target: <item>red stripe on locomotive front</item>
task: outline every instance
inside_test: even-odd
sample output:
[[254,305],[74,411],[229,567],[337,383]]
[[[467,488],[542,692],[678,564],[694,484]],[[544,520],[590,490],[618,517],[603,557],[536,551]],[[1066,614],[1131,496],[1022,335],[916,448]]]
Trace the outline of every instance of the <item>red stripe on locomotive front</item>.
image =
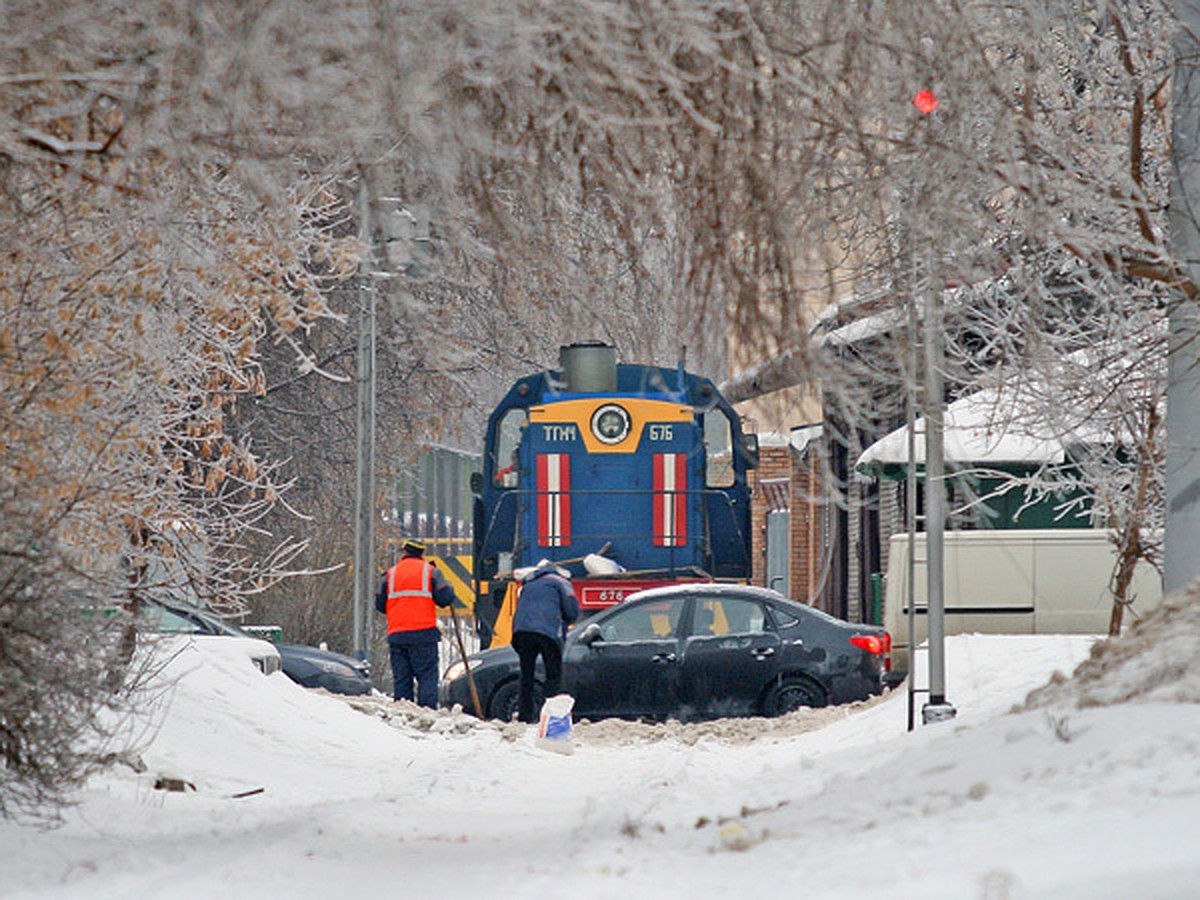
[[570,545],[570,457],[566,454],[538,454],[537,461],[537,501],[538,545],[558,547]]
[[675,523],[673,531],[675,546],[685,546],[687,539],[687,505],[686,498],[687,480],[686,457],[684,453],[673,454],[675,467],[674,487],[676,492],[673,496]]

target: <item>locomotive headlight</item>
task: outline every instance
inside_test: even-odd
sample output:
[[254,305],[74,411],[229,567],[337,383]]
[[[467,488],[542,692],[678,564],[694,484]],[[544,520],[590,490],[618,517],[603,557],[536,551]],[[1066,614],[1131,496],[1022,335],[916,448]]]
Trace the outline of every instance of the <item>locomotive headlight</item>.
[[616,404],[606,404],[597,408],[591,418],[591,430],[595,437],[604,444],[617,444],[628,436],[631,425],[629,413],[622,407]]

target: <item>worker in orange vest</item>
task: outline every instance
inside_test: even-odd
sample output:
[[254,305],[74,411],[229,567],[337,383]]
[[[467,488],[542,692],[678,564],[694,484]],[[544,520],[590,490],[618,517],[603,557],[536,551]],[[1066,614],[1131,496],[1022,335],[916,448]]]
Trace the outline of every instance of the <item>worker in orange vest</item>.
[[439,629],[437,625],[435,605],[450,607],[457,596],[443,575],[432,562],[423,558],[425,545],[409,539],[403,545],[401,558],[385,575],[376,599],[376,609],[386,615],[394,700],[413,700],[413,681],[417,684],[417,701],[421,706],[436,707],[437,703]]

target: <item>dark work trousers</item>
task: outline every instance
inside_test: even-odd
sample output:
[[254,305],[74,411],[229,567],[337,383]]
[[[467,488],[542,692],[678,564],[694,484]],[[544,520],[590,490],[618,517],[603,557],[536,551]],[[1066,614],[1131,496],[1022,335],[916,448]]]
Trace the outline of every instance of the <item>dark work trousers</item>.
[[545,696],[550,697],[560,692],[562,665],[562,651],[557,641],[551,637],[534,631],[516,631],[512,637],[512,644],[519,657],[520,669],[518,704],[518,721],[529,723],[538,721],[534,709],[533,695],[535,679],[534,675],[537,658],[541,654],[545,671]]
[[417,701],[419,705],[434,708],[437,704],[438,672],[438,642],[403,643],[393,642],[389,639],[390,658],[393,677],[393,695],[396,700],[413,700],[413,680],[417,681]]

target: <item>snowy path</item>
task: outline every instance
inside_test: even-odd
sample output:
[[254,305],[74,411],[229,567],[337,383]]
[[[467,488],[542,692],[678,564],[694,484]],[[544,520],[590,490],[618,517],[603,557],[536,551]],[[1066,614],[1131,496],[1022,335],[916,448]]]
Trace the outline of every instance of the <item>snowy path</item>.
[[[579,724],[573,756],[541,750],[531,731],[439,715],[435,734],[415,726],[419,714],[384,701],[375,706],[396,713],[389,722],[352,710],[341,699],[305,692],[283,679],[240,670],[234,660],[196,655],[145,758],[149,773],[118,770],[96,779],[64,826],[49,833],[0,824],[4,897],[75,898],[340,897],[350,895],[535,898],[732,897],[792,892],[807,897],[1195,897],[1200,855],[1193,852],[1200,804],[1200,706],[1147,704],[1062,713],[1005,714],[1056,670],[1067,672],[1088,653],[1089,639],[968,636],[949,642],[948,682],[959,719],[906,733],[904,693],[852,708],[799,713],[782,721],[736,720],[703,726],[652,727],[611,722]],[[195,793],[170,794],[150,789],[153,776],[168,772],[196,784]],[[236,801],[229,795],[258,787],[265,791]]]

